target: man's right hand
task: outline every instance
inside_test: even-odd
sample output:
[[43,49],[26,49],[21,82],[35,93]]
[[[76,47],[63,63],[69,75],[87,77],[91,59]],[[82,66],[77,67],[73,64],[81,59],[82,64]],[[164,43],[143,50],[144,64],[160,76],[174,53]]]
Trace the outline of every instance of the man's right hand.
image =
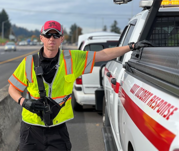
[[45,109],[45,105],[39,100],[27,99],[26,98],[22,104],[22,108],[23,107],[30,111],[34,113],[39,113],[40,111],[44,111]]

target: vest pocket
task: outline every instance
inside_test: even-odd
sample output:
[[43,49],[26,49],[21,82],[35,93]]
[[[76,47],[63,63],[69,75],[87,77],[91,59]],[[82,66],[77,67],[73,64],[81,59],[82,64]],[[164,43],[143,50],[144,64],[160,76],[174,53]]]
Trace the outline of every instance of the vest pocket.
[[64,93],[66,95],[71,94],[73,89],[73,85],[75,80],[75,78],[74,74],[68,74],[70,75],[66,75],[64,76],[65,80]]

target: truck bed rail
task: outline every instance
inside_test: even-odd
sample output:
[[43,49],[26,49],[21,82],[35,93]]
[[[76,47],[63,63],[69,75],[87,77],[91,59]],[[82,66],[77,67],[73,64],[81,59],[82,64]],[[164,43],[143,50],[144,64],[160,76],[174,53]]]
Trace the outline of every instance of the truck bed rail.
[[128,62],[129,67],[130,65],[130,70],[127,71],[130,72],[130,73],[155,85],[177,96],[179,96],[179,48],[177,47],[148,47],[141,50],[139,50],[133,53],[131,58]]

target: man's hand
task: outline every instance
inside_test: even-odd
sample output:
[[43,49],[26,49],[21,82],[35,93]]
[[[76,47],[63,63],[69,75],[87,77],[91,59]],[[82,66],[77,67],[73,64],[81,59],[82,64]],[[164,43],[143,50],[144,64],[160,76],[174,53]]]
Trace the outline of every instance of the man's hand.
[[44,111],[45,110],[45,106],[40,100],[26,99],[25,99],[22,105],[22,107],[23,107],[30,111],[34,113],[39,113],[40,111]]
[[[132,51],[135,50],[139,49],[143,47],[153,47],[154,45],[150,42],[146,40],[143,40],[135,43],[131,43],[133,44],[132,47],[133,47]],[[130,46],[130,43],[129,44]]]

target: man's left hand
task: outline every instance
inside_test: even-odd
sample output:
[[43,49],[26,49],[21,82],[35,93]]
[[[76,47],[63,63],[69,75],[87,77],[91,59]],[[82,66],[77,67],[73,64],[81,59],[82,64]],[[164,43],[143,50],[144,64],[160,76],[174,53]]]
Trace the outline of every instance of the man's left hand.
[[[145,47],[154,47],[154,46],[151,42],[146,40],[143,40],[135,43],[131,43],[133,44],[132,47],[133,47],[132,51]],[[130,44],[130,43],[129,42],[129,44]]]

